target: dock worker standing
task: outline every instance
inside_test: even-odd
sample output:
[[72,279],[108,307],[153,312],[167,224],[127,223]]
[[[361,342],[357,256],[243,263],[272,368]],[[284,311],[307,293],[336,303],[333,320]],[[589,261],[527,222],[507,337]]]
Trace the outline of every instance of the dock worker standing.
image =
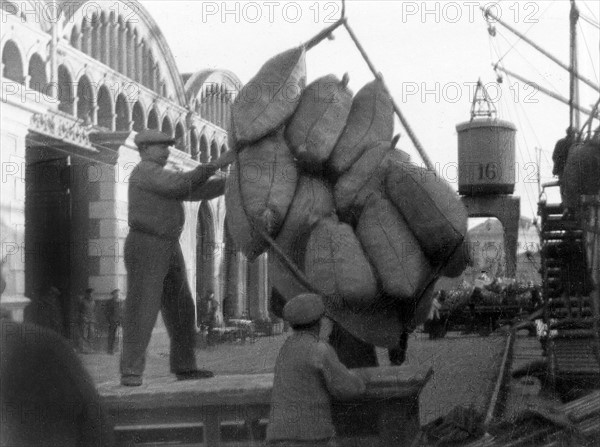
[[106,318],[108,326],[107,352],[112,355],[114,352],[118,329],[121,324],[122,316],[122,303],[120,299],[120,289],[117,288],[111,291],[111,297],[106,304],[105,313],[106,311]]
[[362,379],[354,372],[346,368],[339,360],[332,346],[319,339],[319,335],[322,317],[325,309],[322,299],[319,295],[307,293],[298,295],[287,303],[283,310],[284,319],[289,322],[294,332],[285,342],[280,351],[275,366],[270,418],[270,422],[267,431],[267,440],[269,444],[289,447],[296,446],[336,446],[335,429],[332,421],[331,406],[332,397],[339,399],[353,398],[364,393],[365,385]]
[[213,175],[223,166],[214,163],[201,165],[189,172],[180,172],[166,167],[170,147],[176,140],[161,132],[152,130],[143,130],[136,135],[135,140],[142,160],[134,169],[129,180],[128,219],[130,230],[125,243],[124,252],[128,286],[123,323],[123,349],[120,368],[122,386],[141,386],[145,363],[145,353],[160,309],[170,338],[170,370],[181,380],[209,378],[213,376],[212,372],[197,368],[195,357],[195,316],[194,305],[186,274],[186,269],[179,240],[184,224],[184,212],[183,201],[209,200],[224,194],[225,175]]
[[569,127],[566,131],[566,136],[558,140],[555,146],[552,157],[554,164],[552,174],[558,177],[560,187],[561,197],[564,204],[564,186],[562,180],[563,174],[567,161],[570,148],[576,142],[577,134],[575,127]]
[[560,180],[562,176],[567,160],[570,147],[575,143],[576,137],[576,131],[574,127],[569,127],[566,131],[566,136],[557,141],[553,153],[553,175],[557,176]]

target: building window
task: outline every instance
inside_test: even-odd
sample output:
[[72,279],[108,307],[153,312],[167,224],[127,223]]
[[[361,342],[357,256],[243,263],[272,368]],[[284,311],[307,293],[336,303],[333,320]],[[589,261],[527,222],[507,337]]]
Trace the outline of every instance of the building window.
[[12,40],[8,40],[3,49],[2,58],[3,68],[3,76],[6,78],[22,84],[24,84],[24,75],[22,57],[16,44]]

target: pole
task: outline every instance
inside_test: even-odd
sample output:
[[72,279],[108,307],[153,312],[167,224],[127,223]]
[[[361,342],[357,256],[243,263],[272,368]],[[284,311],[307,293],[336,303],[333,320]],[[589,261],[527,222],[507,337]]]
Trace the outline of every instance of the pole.
[[558,65],[568,71],[573,73],[576,77],[589,86],[599,92],[600,92],[600,86],[576,72],[575,72],[554,56],[546,51],[538,45],[522,34],[513,28],[509,25],[505,23],[497,17],[490,11],[482,7],[479,8],[484,12],[486,18],[489,16],[510,31],[540,52],[550,59]]
[[59,40],[58,35],[59,20],[61,15],[57,1],[52,1],[50,5],[52,9],[51,37],[50,44],[50,76],[49,83],[51,90],[45,93],[57,99],[59,95],[58,80],[58,44]]
[[348,32],[351,38],[375,77],[380,80],[384,88],[390,97],[394,110],[400,121],[407,133],[413,144],[419,153],[425,164],[428,169],[433,170],[434,166],[411,127],[393,98],[380,72],[378,72],[369,58],[361,44],[348,23],[347,20],[344,20],[344,25]]
[[579,12],[575,4],[574,0],[571,0],[570,21],[570,95],[569,100],[570,114],[569,118],[570,126],[578,129],[580,126],[580,120],[579,111],[573,107],[573,104],[579,103],[579,89],[577,77],[575,75],[578,71],[577,38],[577,21],[579,16]]
[[[568,105],[570,105],[570,101],[566,98],[551,91],[513,72],[508,69],[492,64],[494,68],[502,71],[509,75],[517,79],[534,87],[543,93]],[[572,103],[574,108],[589,116],[593,116],[598,113],[583,107],[576,103]]]
[[263,229],[258,226],[253,228],[260,234],[273,250],[273,252],[288,269],[305,288],[312,293],[321,294],[323,293],[312,285],[306,276],[296,265],[270,235]]
[[338,21],[323,30],[306,42],[305,41],[304,46],[307,51],[311,49],[317,45],[322,41],[327,38],[331,38],[333,31],[346,22],[346,18],[342,16]]

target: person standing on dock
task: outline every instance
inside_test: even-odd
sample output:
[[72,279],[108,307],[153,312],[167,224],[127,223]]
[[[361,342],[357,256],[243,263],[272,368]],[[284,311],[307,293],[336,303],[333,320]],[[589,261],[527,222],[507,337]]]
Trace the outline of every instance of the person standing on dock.
[[557,141],[553,153],[552,158],[554,164],[552,174],[558,177],[559,183],[560,184],[561,198],[563,195],[563,185],[562,180],[563,174],[567,161],[570,148],[576,141],[577,132],[573,126],[566,129],[566,136]]
[[287,303],[283,310],[283,316],[291,325],[294,332],[285,342],[280,351],[276,361],[272,394],[270,421],[267,431],[267,442],[272,445],[289,446],[301,445],[320,446],[336,446],[334,425],[332,421],[331,398],[346,399],[358,396],[365,392],[365,382],[354,372],[347,369],[339,360],[332,346],[318,338],[325,309],[321,296],[308,293],[298,295]]
[[94,289],[88,288],[80,299],[78,317],[80,340],[80,348],[83,353],[89,353],[93,352],[92,345],[95,334],[95,325],[96,321],[95,316],[95,302],[93,298],[93,293]]
[[141,386],[145,364],[145,354],[160,309],[170,338],[170,368],[178,380],[199,379],[213,377],[212,372],[196,368],[195,349],[195,317],[194,304],[187,279],[185,263],[179,241],[184,224],[184,200],[209,200],[224,194],[225,175],[212,177],[222,166],[215,163],[200,165],[190,172],[180,172],[166,167],[169,154],[169,146],[175,143],[175,139],[157,130],[143,130],[136,135],[135,142],[140,152],[141,162],[134,168],[129,181],[128,221],[130,230],[125,243],[124,253],[128,284],[123,325],[123,349],[120,369],[122,386]]
[[111,293],[111,299],[107,301],[106,310],[106,317],[108,325],[107,354],[114,354],[115,343],[117,339],[117,333],[118,329],[121,324],[122,314],[122,303],[120,299],[120,289],[114,289]]

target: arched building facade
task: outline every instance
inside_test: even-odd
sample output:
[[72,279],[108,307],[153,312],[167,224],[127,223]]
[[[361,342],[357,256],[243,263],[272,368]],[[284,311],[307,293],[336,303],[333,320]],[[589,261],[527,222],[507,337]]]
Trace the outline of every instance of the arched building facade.
[[[239,79],[229,71],[216,70],[180,75],[170,49],[156,22],[138,1],[122,2],[60,1],[56,2],[2,1],[2,26],[0,35],[2,99],[1,145],[0,160],[3,169],[1,208],[2,254],[8,284],[2,306],[17,309],[31,297],[53,284],[63,291],[62,308],[67,321],[73,319],[75,298],[86,287],[95,288],[97,298],[107,298],[111,290],[119,287],[126,295],[126,272],[123,261],[123,246],[127,232],[127,180],[139,157],[133,141],[136,132],[148,128],[161,130],[177,138],[168,162],[175,168],[186,170],[215,158],[229,149],[228,136],[231,103],[241,87]],[[224,198],[200,203],[186,203],[186,225],[181,240],[192,290],[198,301],[209,290],[223,306],[230,276],[225,270],[230,250],[237,259],[235,248],[226,249],[224,224],[225,212]],[[233,311],[226,317],[240,317],[247,310],[229,306]],[[240,260],[240,269],[249,268]]]

